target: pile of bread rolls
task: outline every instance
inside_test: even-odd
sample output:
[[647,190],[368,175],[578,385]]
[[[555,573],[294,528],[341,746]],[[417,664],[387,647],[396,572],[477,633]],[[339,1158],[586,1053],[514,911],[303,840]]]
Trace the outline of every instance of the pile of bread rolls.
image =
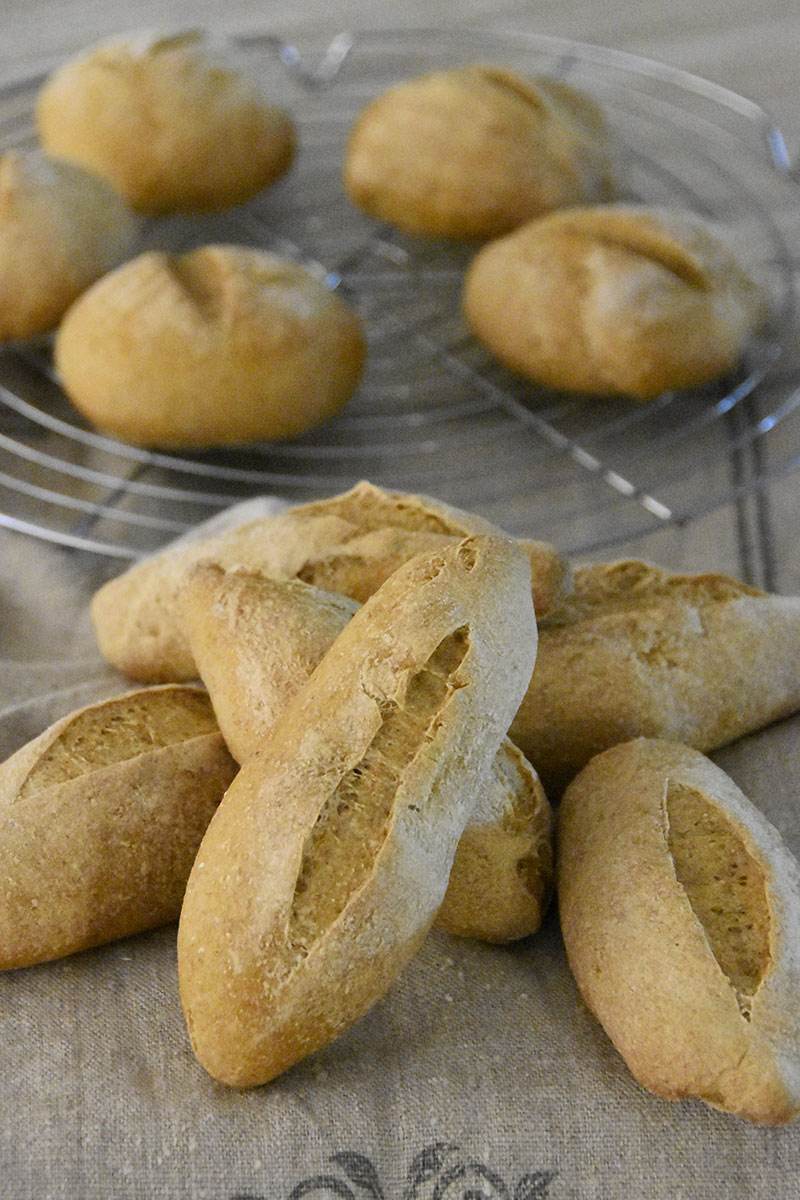
[[549,544],[510,537],[486,520],[428,497],[390,492],[364,481],[349,491],[173,546],[134,565],[95,593],[90,611],[102,653],[137,689],[64,718],[0,767],[0,965],[9,969],[57,957],[177,918],[180,995],[194,1052],[210,1074],[233,1087],[262,1085],[348,1028],[391,986],[432,926],[465,937],[504,942],[536,933],[555,885],[567,955],[580,992],[641,1084],[664,1097],[694,1097],[755,1122],[781,1123],[800,1113],[800,870],[775,829],[703,753],[800,709],[800,599],[772,596],[719,575],[680,576],[634,560],[574,568]]

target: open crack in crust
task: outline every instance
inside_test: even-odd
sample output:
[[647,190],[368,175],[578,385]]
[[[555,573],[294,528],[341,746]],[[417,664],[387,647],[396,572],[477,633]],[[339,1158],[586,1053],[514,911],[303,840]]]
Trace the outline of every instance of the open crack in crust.
[[[410,676],[402,704],[390,699],[382,703],[382,722],[360,762],[345,773],[326,801],[306,840],[287,927],[286,942],[287,971],[308,955],[317,939],[333,925],[374,869],[375,861],[385,840],[406,769],[422,745],[433,740],[450,692],[460,685],[458,673],[469,647],[469,629],[463,625],[443,640],[423,668]],[[418,805],[408,804],[410,809],[419,812]]]
[[677,880],[706,936],[710,950],[733,991],[743,1019],[751,1021],[753,1001],[772,963],[770,943],[771,922],[764,864],[747,846],[729,818],[702,792],[675,779],[667,779],[662,809],[667,842]]

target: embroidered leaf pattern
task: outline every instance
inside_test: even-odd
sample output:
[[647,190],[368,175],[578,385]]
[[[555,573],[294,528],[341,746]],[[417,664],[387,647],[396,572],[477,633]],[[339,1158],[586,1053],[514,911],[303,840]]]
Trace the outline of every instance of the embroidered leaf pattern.
[[426,1147],[416,1155],[412,1161],[408,1171],[406,1188],[404,1192],[403,1200],[416,1200],[421,1187],[440,1172],[446,1160],[447,1156],[459,1148],[453,1143],[437,1142]]
[[543,1170],[527,1174],[520,1178],[514,1190],[514,1200],[546,1200],[550,1185],[557,1175],[555,1171]]
[[356,1152],[344,1151],[331,1156],[330,1161],[341,1167],[352,1183],[364,1190],[375,1200],[385,1200],[375,1166],[369,1158]]
[[489,1168],[480,1163],[470,1161],[456,1164],[443,1172],[437,1180],[431,1200],[446,1200],[446,1193],[452,1185],[468,1176],[477,1177],[488,1184],[489,1191],[482,1186],[469,1186],[461,1194],[464,1200],[509,1200],[509,1192],[502,1178]]
[[320,1174],[301,1181],[290,1193],[289,1200],[298,1200],[317,1191],[328,1191],[345,1200],[355,1200],[355,1194],[352,1189],[337,1176],[330,1174]]

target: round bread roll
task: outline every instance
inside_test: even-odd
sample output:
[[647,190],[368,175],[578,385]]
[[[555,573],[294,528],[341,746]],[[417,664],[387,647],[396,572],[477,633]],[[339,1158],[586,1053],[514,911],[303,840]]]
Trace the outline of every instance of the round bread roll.
[[97,282],[68,310],[54,342],[56,370],[70,399],[95,426],[123,440],[142,445],[179,448],[202,447],[292,437],[332,416],[347,400],[356,386],[366,350],[361,320],[345,303],[299,265],[261,250],[230,246],[206,246],[175,257],[157,250],[144,253]]
[[765,306],[761,291],[731,253],[700,219],[688,214],[631,206],[607,206],[572,209],[533,221],[479,251],[466,273],[463,295],[464,315],[473,332],[505,366],[545,386],[599,396],[622,395],[644,402],[668,390],[698,386],[719,377],[734,366],[763,315]]
[[88,166],[109,180],[137,211],[149,214],[219,210],[246,200],[279,178],[290,166],[296,149],[293,122],[285,112],[267,102],[257,85],[228,62],[218,46],[199,30],[172,35],[148,31],[103,42],[61,66],[45,83],[37,100],[36,119],[41,142],[48,151]]
[[528,82],[508,70],[486,65],[475,65],[426,74],[391,88],[363,108],[351,132],[344,164],[344,186],[355,206],[412,234],[484,238],[495,237],[531,218],[561,206],[607,199],[610,191],[609,148],[603,115],[590,98],[562,83],[543,78]]
[[668,741],[640,739],[614,747],[593,759],[567,789],[559,809],[557,883],[560,916],[569,963],[583,997],[638,1080],[646,1088],[667,1098],[696,1097],[712,1106],[760,1123],[783,1123],[800,1113],[800,876],[799,865],[774,828],[725,773],[698,752]]
[[124,259],[133,246],[137,224],[127,205],[105,181],[80,166],[44,155],[40,151],[11,149],[0,156],[0,341],[36,336],[53,329],[69,306],[85,288]]

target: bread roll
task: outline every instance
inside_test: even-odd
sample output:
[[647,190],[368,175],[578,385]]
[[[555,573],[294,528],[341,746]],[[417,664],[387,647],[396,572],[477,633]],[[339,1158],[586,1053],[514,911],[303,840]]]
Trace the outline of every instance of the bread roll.
[[760,289],[708,225],[690,213],[631,206],[578,207],[531,222],[481,250],[466,271],[463,295],[464,315],[473,332],[505,366],[545,386],[599,396],[621,395],[644,402],[667,390],[699,386],[722,375],[735,365],[764,314],[766,302]]
[[15,968],[51,960],[177,919],[188,874],[205,828],[236,770],[219,731],[207,695],[199,688],[167,686],[134,692],[75,711],[15,753],[0,768],[0,969]]
[[[139,563],[99,589],[91,601],[91,614],[99,646],[105,658],[130,678],[149,681],[190,680],[198,673],[183,631],[177,599],[189,568],[201,560],[212,561],[225,568],[242,566],[281,579],[295,578],[364,601],[397,567],[419,552],[441,548],[452,540],[471,534],[502,535],[502,531],[485,519],[424,496],[392,492],[363,481],[347,492],[285,511],[210,537],[178,545]],[[547,543],[523,539],[520,543],[530,560],[533,598],[538,617],[558,602],[570,586],[570,565]]]
[[468,818],[472,783],[488,770],[531,671],[537,647],[528,562],[517,545],[505,539],[469,538],[405,564],[356,613],[310,680],[278,720],[257,753],[246,761],[209,826],[190,877],[179,926],[178,955],[180,993],[195,1054],[212,1076],[235,1087],[262,1084],[337,1036],[382,996],[425,937],[444,896],[457,843]]
[[301,266],[265,251],[242,246],[203,246],[178,256],[149,250],[98,281],[68,311],[55,337],[55,366],[65,391],[79,410],[99,429],[134,444],[172,448],[199,448],[295,436],[331,417],[350,397],[358,381],[366,350],[361,320],[347,304]]
[[615,744],[639,736],[668,738],[706,752],[800,709],[800,678],[796,666],[800,650],[800,598],[770,595],[719,574],[680,575],[633,559],[575,568],[574,591],[559,610],[541,623],[537,661],[530,687],[509,732],[536,769],[550,798],[555,800],[565,785],[592,756]]
[[143,31],[104,41],[62,65],[43,85],[36,104],[36,122],[41,142],[49,152],[84,165],[107,179],[136,210],[148,214],[219,210],[244,201],[278,179],[289,168],[295,153],[295,129],[289,114],[267,101],[256,81],[248,79],[225,55],[221,45],[199,30],[171,34],[160,31]]
[[21,339],[50,332],[76,297],[99,277],[119,264],[132,248],[136,233],[136,220],[123,201],[104,180],[77,165],[49,157],[36,150],[11,149],[0,156],[0,340]]
[[527,937],[538,931],[551,899],[554,867],[553,812],[535,770],[509,739],[505,737],[482,783],[475,790],[475,805],[458,843],[445,896],[434,921],[434,927],[449,934],[494,943],[504,943]]
[[497,237],[527,220],[561,206],[609,198],[611,171],[605,120],[593,100],[565,84],[542,77],[529,83],[509,70],[481,64],[430,73],[394,86],[366,105],[355,122],[345,154],[344,186],[355,206],[412,234],[483,238]]
[[640,1084],[667,1098],[696,1097],[713,1106],[762,1124],[784,1122],[800,1113],[800,870],[775,829],[721,770],[694,750],[661,740],[640,739],[613,748],[593,759],[564,793],[558,820],[558,898],[567,956],[581,993]]
[[[190,571],[180,597],[184,628],[201,678],[206,685],[226,743],[241,764],[257,751],[268,731],[313,672],[357,610],[357,603],[296,580],[278,581],[244,570],[226,571],[212,564],[200,564]],[[473,785],[474,809],[460,840],[446,894],[434,924],[449,933],[496,943],[528,936],[538,930],[552,891],[552,813],[538,778],[514,743],[505,738],[487,775]]]

